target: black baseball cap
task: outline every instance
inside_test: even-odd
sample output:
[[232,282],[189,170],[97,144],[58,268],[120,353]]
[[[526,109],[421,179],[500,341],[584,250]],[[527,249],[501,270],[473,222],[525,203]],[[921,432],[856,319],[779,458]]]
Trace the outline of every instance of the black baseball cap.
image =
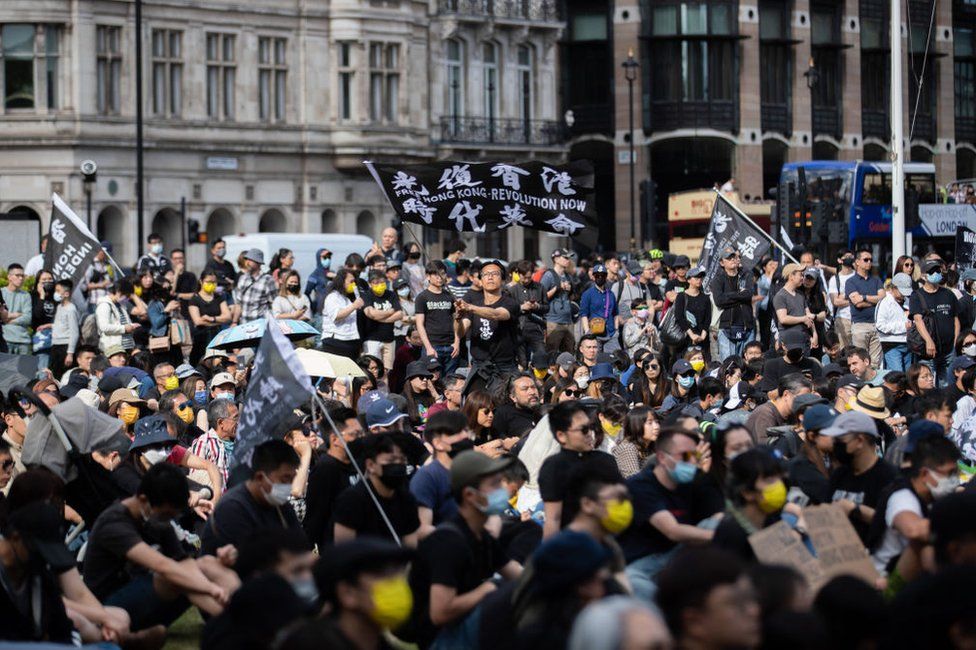
[[9,514],[5,531],[7,535],[15,531],[23,538],[26,544],[40,555],[53,571],[60,573],[75,566],[75,559],[64,544],[64,534],[62,530],[62,515],[55,506],[45,502],[34,502],[20,508]]

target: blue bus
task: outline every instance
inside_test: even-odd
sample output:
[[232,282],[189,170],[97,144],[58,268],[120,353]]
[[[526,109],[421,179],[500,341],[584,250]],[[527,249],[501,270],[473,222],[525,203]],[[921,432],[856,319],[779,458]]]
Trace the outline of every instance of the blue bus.
[[[793,238],[791,212],[798,210],[802,200],[801,167],[808,207],[814,211],[818,202],[828,202],[834,219],[839,221],[842,216],[847,225],[845,242],[841,237],[832,237],[830,243],[823,243],[820,252],[824,263],[833,265],[837,251],[845,247],[853,249],[863,246],[870,248],[876,260],[890,269],[892,215],[891,186],[891,164],[880,162],[846,161],[808,161],[787,163],[782,167],[777,198],[780,224],[785,225],[795,244],[803,242],[803,238]],[[936,202],[935,166],[930,163],[905,163],[905,179],[906,205]],[[925,231],[920,226],[912,231],[914,236],[925,236]]]

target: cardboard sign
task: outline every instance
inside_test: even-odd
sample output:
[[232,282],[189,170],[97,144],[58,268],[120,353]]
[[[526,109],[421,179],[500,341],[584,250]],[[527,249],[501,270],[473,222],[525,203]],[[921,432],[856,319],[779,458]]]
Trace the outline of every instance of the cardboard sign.
[[868,553],[851,524],[838,506],[832,505],[805,507],[803,511],[810,540],[816,552],[816,556],[812,555],[798,534],[783,521],[750,535],[749,541],[758,559],[763,563],[788,565],[801,573],[815,592],[829,580],[839,575],[855,575],[871,585],[879,578]]

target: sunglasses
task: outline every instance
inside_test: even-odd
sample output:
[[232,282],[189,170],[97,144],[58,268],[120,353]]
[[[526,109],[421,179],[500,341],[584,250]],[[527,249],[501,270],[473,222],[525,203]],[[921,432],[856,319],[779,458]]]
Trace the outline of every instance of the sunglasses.
[[647,364],[647,368],[657,370],[661,369],[660,368],[660,366],[657,362],[653,363]]
[[690,371],[679,375],[681,377],[693,377],[697,374],[694,371]]
[[11,459],[6,460],[8,461],[3,462],[0,468],[5,471],[9,471],[13,469],[15,465],[15,461]]
[[572,397],[576,397],[581,395],[581,392],[577,390],[573,389],[566,389],[562,392],[567,396]]

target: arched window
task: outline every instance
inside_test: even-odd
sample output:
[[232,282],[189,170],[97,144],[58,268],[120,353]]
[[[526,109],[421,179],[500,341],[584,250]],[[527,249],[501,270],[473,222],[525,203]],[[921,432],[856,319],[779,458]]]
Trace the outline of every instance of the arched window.
[[838,160],[838,150],[836,146],[826,141],[815,141],[812,148],[813,160]]
[[218,208],[211,213],[207,221],[207,225],[208,241],[212,242],[225,236],[234,234],[236,229],[236,219],[230,211],[224,208]]
[[278,209],[269,209],[262,214],[259,223],[259,232],[287,232],[287,219]]
[[356,232],[359,234],[375,238],[377,234],[376,231],[376,219],[373,213],[367,210],[364,210],[357,215],[356,226]]
[[157,232],[162,238],[167,251],[183,246],[183,237],[181,231],[181,222],[179,213],[175,210],[171,208],[165,208],[158,211],[153,218],[150,232]]
[[968,179],[976,177],[976,152],[970,149],[964,148],[957,148],[956,155],[956,177],[962,179]]
[[863,152],[864,161],[884,162],[889,160],[887,150],[881,145],[874,143],[869,143],[864,145]]
[[327,234],[332,234],[340,232],[338,215],[336,214],[334,210],[326,209],[321,213],[321,232]]
[[109,241],[113,246],[113,256],[121,265],[134,261],[128,256],[128,229],[125,218],[118,206],[107,206],[97,216],[95,229],[96,235],[100,241]]

